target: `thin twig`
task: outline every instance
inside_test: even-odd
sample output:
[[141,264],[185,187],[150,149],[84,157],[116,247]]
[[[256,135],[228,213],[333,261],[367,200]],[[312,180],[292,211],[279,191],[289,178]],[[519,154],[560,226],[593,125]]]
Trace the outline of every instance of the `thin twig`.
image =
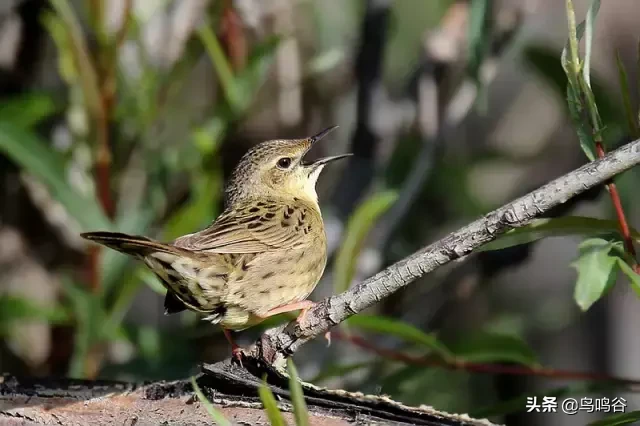
[[477,363],[456,359],[450,361],[434,356],[415,356],[389,349],[379,347],[358,336],[345,334],[339,331],[334,331],[331,338],[349,342],[354,345],[387,359],[401,362],[405,364],[428,367],[467,371],[473,373],[479,373],[522,376],[542,377],[555,380],[577,380],[594,381],[614,383],[626,386],[640,386],[640,380],[618,377],[600,373],[584,372],[554,369],[541,367],[531,367],[515,365]]
[[125,4],[124,3],[122,18],[122,22],[115,36],[115,46],[118,50],[124,43],[132,20],[133,10],[133,0],[124,0]]
[[224,6],[221,19],[221,38],[225,47],[226,52],[233,69],[236,72],[241,71],[246,65],[248,54],[247,40],[244,31],[241,19],[230,0],[226,0]]
[[[606,185],[606,186],[610,195],[616,214],[619,223],[621,235],[624,243],[625,249],[633,259],[634,264],[631,266],[636,273],[640,273],[640,266],[637,262],[636,252],[631,235],[630,230],[623,208],[619,194],[615,183],[611,182]],[[596,141],[595,144],[598,158],[602,158],[606,155],[601,141]]]
[[303,344],[314,337],[322,334],[349,317],[370,307],[428,273],[449,262],[467,256],[474,250],[495,239],[507,230],[524,226],[532,220],[584,191],[606,182],[616,175],[640,163],[640,139],[620,148],[601,159],[589,163],[500,208],[400,261],[344,292],[317,303],[307,314],[304,327],[297,325],[279,327],[263,334],[252,355],[271,363],[279,362],[294,352]]

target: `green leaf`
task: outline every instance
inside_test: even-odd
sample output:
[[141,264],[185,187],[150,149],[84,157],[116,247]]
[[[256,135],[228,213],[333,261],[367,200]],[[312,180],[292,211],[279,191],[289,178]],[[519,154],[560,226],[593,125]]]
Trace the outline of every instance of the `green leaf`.
[[136,268],[135,275],[138,278],[152,290],[158,294],[162,296],[166,295],[167,290],[160,281],[158,277],[153,273],[145,266],[140,265],[140,266]]
[[491,3],[489,0],[472,0],[469,15],[469,30],[468,37],[469,41],[468,66],[470,74],[476,82],[480,81],[479,73],[480,67],[485,58],[488,51],[490,41]]
[[89,110],[95,118],[97,117],[102,109],[101,97],[98,82],[98,77],[91,58],[84,36],[82,28],[69,1],[67,0],[51,0],[51,4],[57,15],[65,25],[57,28],[65,28],[68,32],[68,36],[70,52],[61,52],[61,54],[68,54],[72,55],[74,64],[81,83],[85,102]]
[[595,142],[593,134],[590,129],[589,125],[583,120],[585,107],[580,100],[580,96],[576,94],[576,90],[573,86],[569,85],[567,87],[567,101],[569,112],[577,134],[581,148],[590,161],[594,161],[596,159],[595,148]]
[[566,0],[566,7],[569,36],[561,55],[561,64],[566,73],[570,83],[573,88],[578,88],[578,80],[581,66],[579,58],[578,42],[582,37],[585,24],[583,23],[576,27],[575,12],[572,0]]
[[289,387],[291,395],[291,401],[293,406],[294,416],[297,426],[308,426],[309,422],[307,408],[301,384],[293,361],[290,357],[287,361],[288,372],[290,377],[289,382]]
[[[565,102],[567,101],[567,94],[568,78],[561,65],[554,50],[545,45],[530,45],[525,47],[524,52],[524,56],[525,64],[529,67],[541,78],[554,89],[554,92]],[[591,85],[594,95],[598,100],[598,108],[605,122],[610,126],[618,123],[625,113],[613,95],[610,90],[610,85],[606,79],[595,73],[591,75]],[[569,109],[569,104],[565,104]]]
[[331,364],[324,368],[309,382],[316,384],[318,383],[334,377],[342,377],[347,375],[355,371],[372,366],[372,362],[356,362],[358,363],[344,364]]
[[589,423],[589,426],[617,426],[635,424],[640,420],[640,411],[633,411],[631,412],[618,414],[596,421]]
[[592,49],[593,37],[595,25],[595,19],[600,7],[600,0],[592,0],[585,21],[585,55],[583,71],[584,79],[588,87],[591,87],[590,72],[590,66]]
[[86,362],[91,348],[93,344],[101,340],[103,336],[103,332],[102,325],[106,317],[105,313],[102,306],[102,301],[99,295],[90,292],[85,288],[66,279],[62,281],[65,294],[70,301],[73,313],[75,318],[76,330],[74,342],[74,348],[69,367],[68,376],[75,378],[85,378],[87,373],[86,368]]
[[387,335],[397,337],[408,342],[423,346],[433,351],[445,359],[451,359],[453,355],[449,349],[433,335],[425,333],[412,325],[395,319],[380,316],[359,314],[351,317],[346,321],[348,325],[368,331]]
[[76,192],[69,184],[65,178],[65,171],[63,167],[65,161],[62,155],[51,149],[40,139],[32,133],[6,122],[0,122],[0,150],[21,166],[26,171],[33,175],[49,188],[53,197],[65,207],[67,211],[77,222],[84,231],[95,229],[102,229],[107,230],[111,229],[111,225],[94,198],[86,197]]
[[627,73],[621,58],[619,51],[616,51],[616,62],[618,73],[620,89],[627,121],[629,134],[635,139],[640,137],[640,129],[638,128],[637,117],[632,104]]
[[215,423],[216,425],[223,426],[231,426],[232,424],[219,410],[214,407],[212,403],[208,400],[198,385],[196,381],[195,377],[191,377],[191,382],[193,389],[199,400],[203,405],[211,418]]
[[239,95],[241,111],[244,111],[249,108],[254,98],[255,94],[266,79],[270,67],[274,59],[276,50],[280,42],[280,37],[276,36],[271,36],[255,46],[252,50],[247,62],[247,66],[237,74],[236,79],[237,88]]
[[6,99],[0,103],[0,122],[7,122],[19,127],[26,129],[30,128],[57,112],[58,108],[50,96],[38,93],[30,93]]
[[[545,238],[552,237],[583,236],[587,236],[599,234],[619,234],[619,225],[617,221],[587,217],[575,216],[569,216],[563,217],[533,220],[527,226],[509,230],[497,239],[482,246],[478,251],[492,251],[529,243]],[[636,229],[631,229],[632,238],[640,242],[640,234]]]
[[228,61],[221,45],[218,39],[209,25],[206,23],[198,27],[197,33],[208,54],[213,65],[228,104],[233,111],[237,113],[242,110],[242,105],[241,98],[233,73],[231,66]]
[[286,424],[279,409],[275,398],[264,379],[258,390],[260,398],[264,407],[271,426],[285,426]]
[[127,274],[121,278],[121,282],[116,289],[114,300],[108,309],[107,316],[103,325],[104,336],[110,339],[115,338],[125,316],[129,310],[142,283],[134,274]]
[[358,258],[366,237],[378,218],[388,210],[397,199],[397,193],[394,191],[386,191],[374,195],[362,202],[351,216],[346,227],[345,237],[341,246],[337,254],[334,272],[334,292],[337,294],[344,292],[349,288],[355,273]]
[[[566,0],[566,8],[569,31],[569,40],[562,53],[561,62],[569,81],[567,88],[567,100],[571,116],[577,131],[582,149],[591,161],[594,156],[593,144],[594,136],[602,140],[603,125],[591,86],[590,75],[590,69],[591,45],[593,33],[594,20],[600,5],[599,0],[592,0],[587,16],[587,20],[576,27],[575,14],[572,0]],[[584,32],[588,30],[588,38],[586,42],[586,57],[583,64],[580,60],[578,43]]]
[[495,333],[481,332],[475,332],[461,337],[455,342],[448,347],[456,357],[462,359],[467,362],[482,363],[490,363],[511,362],[533,367],[539,365],[536,356],[529,346],[520,338],[515,336]]
[[571,264],[577,270],[578,276],[574,294],[574,298],[579,307],[584,311],[588,310],[592,304],[601,298],[613,285],[615,281],[617,271],[616,267],[617,263],[617,256],[610,254],[614,246],[612,242],[597,238],[593,238],[584,241],[579,247],[579,255],[577,260]]
[[629,278],[632,288],[638,297],[640,297],[640,275],[637,274],[625,260],[618,257],[617,259],[618,265],[623,273]]
[[218,194],[222,194],[221,179],[213,179],[207,175],[199,175],[192,178],[192,199],[182,207],[175,212],[167,221],[164,227],[164,238],[171,240],[203,227],[214,220],[217,214]]
[[40,306],[31,300],[23,297],[7,295],[0,295],[0,334],[6,331],[8,326],[14,321],[35,320],[43,321],[53,324],[65,324],[69,322],[70,318],[69,313],[61,307],[44,307]]

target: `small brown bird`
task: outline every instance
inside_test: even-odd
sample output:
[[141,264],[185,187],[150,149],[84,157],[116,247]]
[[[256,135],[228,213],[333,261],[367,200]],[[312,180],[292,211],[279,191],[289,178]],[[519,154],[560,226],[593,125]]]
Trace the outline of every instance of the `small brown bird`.
[[306,312],[314,305],[307,298],[319,281],[326,265],[327,253],[326,236],[315,187],[319,175],[327,163],[346,157],[351,154],[328,157],[309,163],[304,162],[303,158],[315,143],[338,126],[326,129],[314,136],[302,139],[266,141],[254,147],[245,154],[235,169],[225,189],[225,210],[209,227],[201,231],[183,236],[169,243],[161,243],[144,237],[108,232],[92,232],[81,234],[84,238],[140,259],[158,276],[167,290],[164,304],[166,315],[189,309],[208,315],[204,319],[221,326],[235,356],[239,356],[240,349],[234,343],[229,330],[241,330],[256,324],[273,315],[299,310],[298,323],[304,322]]

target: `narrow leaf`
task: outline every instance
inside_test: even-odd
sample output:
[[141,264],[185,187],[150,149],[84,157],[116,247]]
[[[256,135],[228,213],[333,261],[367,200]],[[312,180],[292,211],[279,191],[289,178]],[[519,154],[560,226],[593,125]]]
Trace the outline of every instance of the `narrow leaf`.
[[15,321],[35,320],[42,321],[54,324],[64,324],[69,322],[70,318],[69,313],[60,307],[45,307],[41,306],[29,299],[23,297],[7,295],[0,295],[0,325]]
[[53,197],[65,207],[67,211],[77,222],[83,230],[102,229],[107,230],[111,228],[111,224],[103,213],[96,200],[77,193],[68,183],[65,178],[64,159],[61,155],[48,147],[46,143],[32,133],[6,122],[0,122],[0,152],[3,152],[22,167],[22,168],[36,177],[50,189]]
[[92,61],[83,33],[82,28],[68,0],[51,0],[51,4],[69,32],[73,57],[82,86],[83,92],[87,106],[94,116],[99,116],[102,110],[102,106],[97,74]]
[[69,366],[68,376],[75,378],[85,378],[88,372],[86,363],[88,358],[91,347],[104,336],[102,326],[106,317],[99,295],[89,292],[86,288],[67,279],[63,281],[63,288],[65,295],[69,300],[74,316],[76,327],[76,332],[74,336],[74,347]]
[[[478,251],[492,251],[529,243],[545,238],[554,237],[581,236],[588,236],[600,234],[619,234],[619,225],[617,221],[586,217],[576,216],[570,216],[568,217],[563,217],[534,220],[524,227],[513,229],[508,231],[497,239],[482,246]],[[636,229],[631,229],[632,236],[636,241],[640,241],[640,234]]]
[[337,254],[335,267],[334,290],[336,294],[342,293],[348,289],[354,277],[355,272],[359,255],[367,235],[379,217],[391,207],[397,198],[397,193],[393,191],[386,191],[374,195],[360,204],[349,220],[347,225],[345,238]]
[[578,88],[577,82],[580,71],[580,64],[578,46],[578,42],[582,35],[581,33],[584,29],[583,25],[581,29],[576,26],[576,18],[572,0],[566,0],[566,9],[569,35],[567,44],[563,50],[561,58],[561,62],[572,86],[576,89]]
[[583,71],[584,79],[588,87],[591,88],[590,73],[590,66],[592,51],[593,35],[595,31],[595,19],[600,7],[600,0],[592,0],[586,16],[585,27],[585,55]]
[[309,422],[307,408],[301,384],[294,363],[290,357],[287,361],[288,372],[290,377],[289,381],[289,385],[294,414],[297,426],[308,426]]
[[342,377],[346,376],[351,373],[371,366],[373,364],[370,362],[356,362],[358,363],[344,364],[331,364],[326,367],[315,376],[310,382],[316,384],[331,378],[338,377]]
[[640,132],[637,121],[636,113],[634,112],[630,95],[627,72],[621,58],[619,51],[616,51],[616,63],[618,71],[620,89],[628,125],[629,129],[629,134],[635,139],[640,137]]
[[578,259],[571,264],[577,270],[578,276],[574,294],[574,298],[579,307],[585,312],[610,289],[615,282],[616,274],[617,256],[610,254],[613,247],[613,243],[599,238],[593,238],[584,241],[580,246]]
[[8,122],[15,126],[27,129],[36,125],[56,112],[59,109],[50,96],[38,93],[31,93],[7,99],[0,103],[0,121],[4,122]]
[[537,358],[529,346],[521,339],[515,336],[502,334],[483,332],[474,332],[474,333],[463,336],[454,343],[449,345],[449,349],[458,357],[468,362],[486,363],[511,362],[533,367],[538,365]]
[[260,87],[266,79],[270,67],[274,60],[277,48],[282,40],[277,36],[272,36],[261,42],[254,47],[248,59],[246,68],[237,73],[235,80],[240,104],[240,111],[244,111],[250,107],[251,103]]
[[152,290],[159,295],[164,296],[167,291],[160,281],[158,277],[154,274],[145,266],[140,265],[136,270],[135,275],[145,284]]
[[595,148],[595,143],[594,136],[587,122],[583,120],[586,106],[581,103],[580,97],[577,93],[575,88],[571,85],[567,85],[567,102],[570,116],[576,130],[581,148],[590,161],[594,161],[596,159]]
[[279,409],[275,397],[264,380],[259,387],[258,391],[259,395],[268,417],[271,426],[285,426],[285,422]]
[[589,426],[616,426],[636,424],[640,421],[640,411],[633,411],[626,413],[618,414],[596,421],[589,423]]
[[235,112],[239,112],[241,108],[241,102],[232,69],[224,53],[224,51],[218,39],[209,25],[206,23],[197,28],[197,33],[206,50],[215,69],[229,107]]
[[223,426],[231,426],[232,424],[219,410],[214,407],[212,403],[208,400],[202,391],[199,387],[196,381],[195,377],[191,377],[191,382],[193,389],[199,400],[203,405],[211,418],[215,423],[216,425]]
[[347,320],[347,325],[371,332],[383,334],[396,337],[411,343],[423,346],[433,351],[445,359],[449,359],[453,356],[450,350],[432,334],[428,334],[410,324],[394,319],[380,316],[359,314],[351,317]]
[[484,60],[489,47],[489,36],[491,13],[491,1],[487,0],[472,0],[469,15],[469,24],[468,36],[469,42],[468,64],[469,72],[476,82],[479,82],[479,72],[480,66]]

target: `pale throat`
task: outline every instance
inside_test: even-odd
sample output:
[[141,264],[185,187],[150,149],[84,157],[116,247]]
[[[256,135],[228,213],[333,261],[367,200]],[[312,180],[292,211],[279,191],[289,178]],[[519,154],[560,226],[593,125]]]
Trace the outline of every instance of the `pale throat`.
[[293,180],[289,182],[289,185],[286,185],[286,192],[293,197],[303,199],[319,209],[318,198],[316,190],[316,184],[319,176],[322,170],[323,166],[319,166],[300,182],[300,180]]

